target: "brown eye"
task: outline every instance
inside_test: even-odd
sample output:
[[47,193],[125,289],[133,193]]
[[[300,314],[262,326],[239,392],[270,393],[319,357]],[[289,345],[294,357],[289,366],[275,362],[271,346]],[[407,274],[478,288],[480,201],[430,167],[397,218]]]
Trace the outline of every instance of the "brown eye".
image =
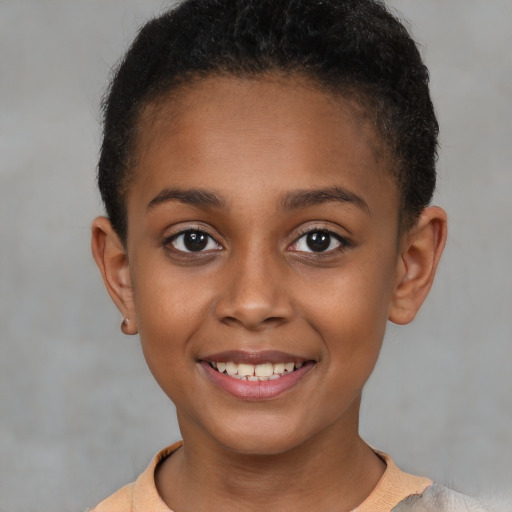
[[331,242],[331,236],[328,232],[324,232],[313,232],[308,234],[306,238],[306,243],[309,249],[315,252],[321,252],[325,251],[330,248]]
[[175,250],[183,252],[200,252],[220,249],[221,247],[210,235],[203,231],[197,230],[187,230],[172,237],[169,243]]
[[341,237],[327,230],[313,230],[301,236],[292,246],[292,250],[298,252],[321,253],[329,252],[349,245]]

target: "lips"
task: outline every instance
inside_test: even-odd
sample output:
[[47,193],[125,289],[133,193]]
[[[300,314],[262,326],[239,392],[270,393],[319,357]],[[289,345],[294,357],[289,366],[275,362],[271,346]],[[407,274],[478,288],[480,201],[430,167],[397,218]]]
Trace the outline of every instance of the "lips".
[[276,397],[293,388],[306,376],[315,365],[315,361],[309,360],[280,352],[273,351],[263,352],[253,352],[231,351],[208,356],[200,361],[201,365],[209,379],[218,387],[235,397],[247,400],[263,400]]

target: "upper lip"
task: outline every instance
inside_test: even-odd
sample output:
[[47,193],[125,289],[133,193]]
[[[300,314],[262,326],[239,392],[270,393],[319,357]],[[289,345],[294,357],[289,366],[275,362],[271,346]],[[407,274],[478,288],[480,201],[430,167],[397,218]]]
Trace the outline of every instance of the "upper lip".
[[266,363],[285,363],[290,362],[299,363],[303,363],[310,359],[296,355],[274,350],[256,351],[232,350],[212,354],[201,358],[201,360],[211,362],[226,362],[230,361],[238,363],[252,364],[254,365]]

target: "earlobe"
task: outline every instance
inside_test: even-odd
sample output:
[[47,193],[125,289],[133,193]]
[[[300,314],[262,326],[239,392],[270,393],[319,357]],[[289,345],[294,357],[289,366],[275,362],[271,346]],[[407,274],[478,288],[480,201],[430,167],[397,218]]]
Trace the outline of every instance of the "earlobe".
[[94,258],[102,276],[107,291],[124,318],[121,329],[124,334],[137,334],[133,293],[129,265],[126,250],[107,217],[98,217],[93,221],[92,228],[91,247]]
[[430,290],[432,285],[439,261],[445,245],[447,236],[447,219],[446,212],[438,207],[429,207],[424,210],[415,226],[404,239],[400,252],[397,270],[397,278],[392,303],[389,314],[389,320],[397,324],[407,324],[413,320]]

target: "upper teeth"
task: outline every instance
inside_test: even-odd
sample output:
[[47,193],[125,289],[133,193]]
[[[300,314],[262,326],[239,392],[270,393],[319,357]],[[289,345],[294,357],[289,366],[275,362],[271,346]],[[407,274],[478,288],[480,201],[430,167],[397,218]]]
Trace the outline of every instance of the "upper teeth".
[[284,363],[265,363],[254,365],[252,364],[229,362],[211,362],[212,366],[220,372],[235,378],[247,380],[269,380],[279,378],[285,374],[293,371],[303,366],[303,363],[296,363],[292,362]]

